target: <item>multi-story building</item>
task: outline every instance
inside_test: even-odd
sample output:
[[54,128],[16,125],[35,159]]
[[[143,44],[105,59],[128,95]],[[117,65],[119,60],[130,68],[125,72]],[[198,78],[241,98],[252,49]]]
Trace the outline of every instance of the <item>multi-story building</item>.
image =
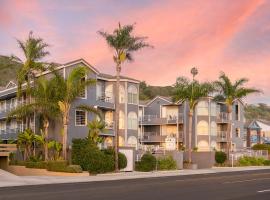
[[[70,112],[70,121],[68,127],[69,134],[68,137],[69,145],[71,142],[72,138],[81,138],[86,137],[88,133],[87,122],[94,118],[93,114],[88,113],[85,111],[77,109],[78,105],[83,104],[94,106],[100,109],[103,113],[108,131],[102,134],[102,136],[106,137],[104,144],[111,145],[115,133],[114,129],[115,93],[116,77],[106,74],[100,72],[84,60],[80,59],[61,65],[57,66],[56,70],[65,78],[68,76],[72,69],[78,66],[84,66],[89,68],[89,73],[87,74],[87,78],[91,78],[96,80],[96,86],[92,86],[86,87],[84,92],[80,95],[72,105]],[[121,76],[120,81],[119,101],[120,103],[119,125],[120,129],[119,138],[119,146],[132,146],[137,147],[138,125],[138,112],[139,108],[138,104],[139,100],[139,81],[128,77]],[[13,118],[10,122],[6,121],[8,112],[20,104],[25,102],[25,96],[19,100],[16,97],[17,86],[14,82],[10,82],[4,90],[0,91],[0,138],[4,140],[12,139],[16,139],[17,134],[25,128],[25,122],[20,122]],[[61,123],[56,121],[50,122],[49,133],[50,137],[57,139],[60,139],[61,135]],[[30,127],[37,132],[39,131],[39,122],[34,115],[30,121]],[[41,76],[50,77],[52,73],[48,71],[36,76]]]
[[[244,127],[244,106],[241,100],[234,101],[231,124],[229,123],[229,118],[226,109],[226,105],[221,102],[216,102],[210,97],[200,99],[197,105],[193,115],[192,148],[198,148],[198,151],[210,151],[214,149],[221,150],[226,150],[227,145],[231,145],[231,150],[240,149],[246,146]],[[142,147],[148,147],[157,149],[162,148],[168,149],[173,148],[178,148],[182,146],[188,147],[189,108],[187,102],[181,102],[173,103],[170,98],[159,96],[148,102],[140,102],[139,111],[139,136]],[[231,125],[231,134],[229,142],[226,137],[227,131],[230,125]],[[173,143],[177,144],[174,146],[171,144]]]

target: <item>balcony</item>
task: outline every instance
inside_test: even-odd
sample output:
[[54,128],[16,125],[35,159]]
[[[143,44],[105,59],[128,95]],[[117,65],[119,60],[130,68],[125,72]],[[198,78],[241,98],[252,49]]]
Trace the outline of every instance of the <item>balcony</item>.
[[183,115],[169,115],[166,117],[160,117],[156,115],[145,115],[141,117],[140,116],[139,121],[140,125],[159,125],[172,124],[183,123]]
[[113,95],[105,93],[102,94],[97,96],[97,97],[96,101],[98,106],[101,107],[106,108],[113,109],[115,108],[114,99]]
[[[160,135],[162,134],[155,132],[144,132],[142,138],[141,136],[141,141],[144,142],[165,142],[166,137],[168,136],[176,138],[177,134],[177,133],[164,134]],[[183,139],[183,132],[179,132],[179,136],[178,140],[180,143]]]
[[229,118],[228,113],[224,112],[219,112],[221,113],[217,113],[217,123],[228,123],[229,122]]
[[112,121],[110,122],[105,122],[105,128],[108,129],[114,129],[114,122]]
[[227,132],[225,131],[218,131],[217,134],[217,142],[227,142]]

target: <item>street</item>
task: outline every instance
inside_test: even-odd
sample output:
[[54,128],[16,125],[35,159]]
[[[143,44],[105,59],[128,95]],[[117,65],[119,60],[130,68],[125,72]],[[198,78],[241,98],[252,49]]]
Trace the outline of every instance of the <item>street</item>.
[[158,200],[173,199],[196,200],[228,200],[232,199],[237,200],[270,200],[270,170],[257,170],[259,171],[237,172],[233,172],[214,174],[180,176],[153,178],[124,180],[81,183],[56,184],[46,185],[24,186],[0,188],[0,199],[3,200],[54,200],[84,200],[89,199],[94,200],[98,199],[123,200],[153,199]]

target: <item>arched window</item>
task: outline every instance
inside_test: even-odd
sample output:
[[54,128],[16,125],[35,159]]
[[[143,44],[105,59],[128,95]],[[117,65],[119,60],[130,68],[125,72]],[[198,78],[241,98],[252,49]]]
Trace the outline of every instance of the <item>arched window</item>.
[[203,121],[199,121],[199,123],[197,125],[197,134],[200,135],[208,135],[209,127],[207,126],[209,126],[207,121],[201,120]]
[[114,127],[113,124],[114,126],[113,121],[113,112],[112,111],[109,111],[105,112],[105,118],[106,128],[111,129],[115,128]]
[[121,136],[119,136],[118,139],[118,143],[119,147],[125,146],[124,145],[124,138]]
[[129,146],[137,148],[137,138],[134,136],[130,136],[128,139],[127,144],[128,142],[128,146]]
[[208,102],[206,101],[200,101],[197,105],[197,114],[200,115],[208,115],[209,114],[208,111]]
[[198,151],[209,151],[209,143],[205,140],[201,140],[200,142],[199,140],[198,147]]
[[216,136],[217,134],[217,125],[215,121],[212,121],[211,124],[211,134],[212,136]]
[[125,103],[125,90],[123,86],[121,85],[120,84],[119,93],[119,103]]
[[133,86],[135,85],[130,85],[128,88],[128,103],[134,104],[138,104],[138,92],[137,87]]
[[124,112],[120,110],[119,115],[119,128],[121,129],[125,129],[125,119]]
[[128,115],[128,129],[130,129],[137,130],[138,126],[138,121],[137,114],[134,112],[129,112]]

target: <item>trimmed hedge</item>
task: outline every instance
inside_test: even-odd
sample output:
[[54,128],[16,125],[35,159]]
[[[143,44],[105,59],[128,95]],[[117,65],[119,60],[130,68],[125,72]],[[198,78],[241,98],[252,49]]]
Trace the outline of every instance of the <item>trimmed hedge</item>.
[[141,160],[142,161],[136,162],[135,169],[136,171],[140,171],[147,172],[155,170],[157,162],[156,158],[151,154],[149,153],[147,153],[142,156]]
[[45,169],[47,168],[47,162],[43,161],[37,162],[28,161],[30,162],[26,162],[25,167],[28,168]]
[[9,165],[21,166],[25,166],[26,165],[26,161],[12,160],[9,162]]
[[244,156],[245,157],[241,157],[238,161],[239,166],[262,166],[268,163],[270,161],[263,159],[265,158],[258,158],[254,157]]
[[78,165],[68,165],[68,162],[66,161],[49,161],[47,165],[47,170],[50,171],[59,172],[76,173],[82,173],[82,168]]
[[172,156],[166,156],[168,157],[160,158],[158,160],[158,170],[176,170],[177,168],[177,164],[175,160],[174,160]]
[[227,157],[226,153],[225,153],[221,151],[216,151],[215,154],[215,160],[217,164],[221,164],[225,163],[226,159],[227,161]]
[[[87,139],[73,139],[72,144],[72,163],[81,166],[83,170],[85,170],[92,174],[101,173],[111,172],[114,171],[114,151],[111,149],[101,151],[94,143]],[[126,167],[127,163],[126,157],[123,154],[119,153],[119,165],[120,169]]]

